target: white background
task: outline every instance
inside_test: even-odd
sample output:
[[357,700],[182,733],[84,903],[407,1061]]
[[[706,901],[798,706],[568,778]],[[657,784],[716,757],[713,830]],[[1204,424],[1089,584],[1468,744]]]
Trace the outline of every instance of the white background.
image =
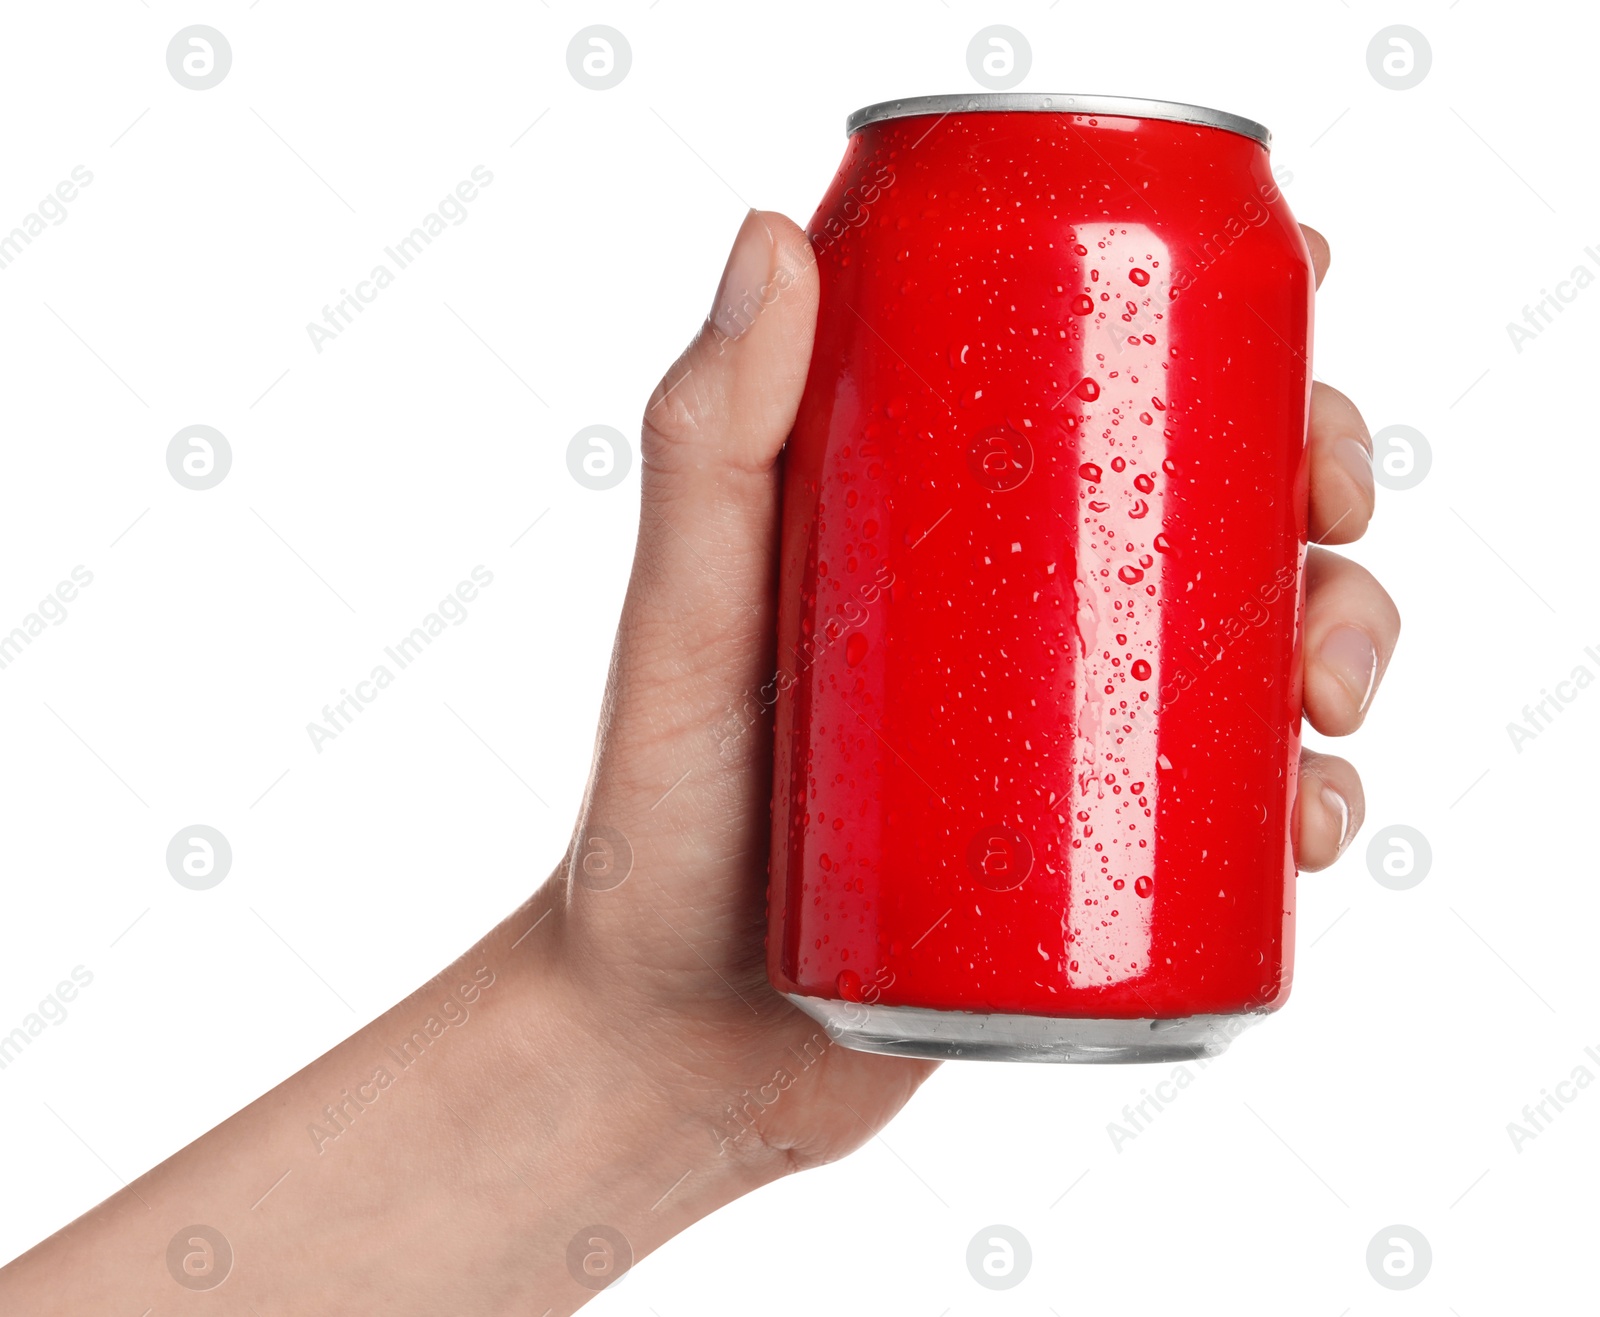
[[[1590,137],[1596,19],[1538,4],[946,4],[357,6],[108,0],[107,4],[6,6],[0,63],[6,148],[0,233],[82,164],[94,181],[0,276],[5,439],[0,521],[0,632],[10,630],[79,563],[95,580],[0,676],[0,779],[6,818],[0,925],[0,1034],[21,1023],[76,965],[94,981],[0,1076],[0,1257],[21,1252],[345,1036],[454,957],[543,878],[564,848],[581,789],[637,515],[637,470],[611,492],[582,489],[565,467],[568,438],[591,423],[633,434],[648,391],[703,317],[746,203],[808,217],[843,151],[846,112],[893,95],[969,90],[968,40],[991,22],[1016,26],[1033,48],[1024,90],[1144,95],[1216,105],[1268,123],[1294,211],[1331,238],[1335,259],[1317,308],[1317,375],[1352,395],[1373,426],[1413,425],[1431,441],[1432,469],[1416,488],[1383,495],[1372,534],[1355,549],[1400,602],[1406,631],[1368,727],[1346,744],[1367,780],[1368,829],[1334,870],[1302,880],[1298,984],[1287,1012],[1246,1035],[1133,1141],[1114,1149],[1106,1124],[1170,1069],[947,1065],[881,1139],[840,1165],[777,1184],[690,1230],[592,1305],[596,1313],[1363,1313],[1591,1311],[1593,1170],[1600,1147],[1600,1085],[1517,1150],[1506,1125],[1600,1047],[1591,846],[1600,690],[1588,689],[1519,754],[1505,725],[1600,646],[1593,573],[1597,462],[1589,394],[1600,290],[1587,289],[1519,353],[1505,327],[1581,263],[1600,275],[1600,207]],[[495,574],[469,613],[319,756],[304,728],[479,563]],[[304,328],[480,164],[494,175],[468,212],[320,355]],[[234,868],[214,891],[185,891],[166,872],[167,839],[197,821],[229,837]],[[1005,1294],[980,1289],[965,1269],[968,1239],[998,1221],[1032,1241],[1032,1274]],[[227,78],[204,93],[179,86],[164,63],[169,38],[191,22],[221,29],[234,51]],[[1368,1275],[1367,1242],[1393,1222],[1420,1229],[1434,1250],[1425,1282],[1395,1294]],[[1395,822],[1426,834],[1434,863],[1418,887],[1391,892],[1368,873],[1367,838]],[[634,64],[615,90],[589,91],[567,73],[568,40],[593,22],[624,32]],[[192,423],[224,432],[234,465],[216,489],[190,492],[167,473],[167,441]],[[1368,72],[1369,40],[1395,22],[1423,32],[1434,63],[1416,88],[1390,91]]]

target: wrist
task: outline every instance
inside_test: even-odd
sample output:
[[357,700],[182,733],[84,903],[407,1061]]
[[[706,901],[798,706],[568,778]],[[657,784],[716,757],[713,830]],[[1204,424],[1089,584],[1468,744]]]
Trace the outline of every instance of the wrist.
[[487,1119],[519,1131],[519,1141],[537,1150],[541,1196],[554,1222],[547,1236],[555,1246],[576,1248],[579,1294],[602,1288],[605,1246],[576,1238],[586,1227],[602,1226],[619,1234],[628,1254],[616,1274],[697,1220],[791,1169],[787,1158],[729,1121],[718,1121],[732,1100],[717,1081],[687,1062],[696,1047],[669,1013],[632,992],[598,986],[574,965],[562,886],[550,884],[474,950],[480,961],[492,966],[505,991],[494,1009],[498,1039]]

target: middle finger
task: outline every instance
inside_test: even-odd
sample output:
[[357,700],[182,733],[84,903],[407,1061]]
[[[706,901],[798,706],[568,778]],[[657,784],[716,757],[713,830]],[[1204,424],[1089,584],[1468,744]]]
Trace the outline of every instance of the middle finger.
[[1310,537],[1315,543],[1340,544],[1356,541],[1365,531],[1374,510],[1375,486],[1372,465],[1372,442],[1367,427],[1355,405],[1339,391],[1317,381],[1312,386],[1309,427],[1310,495]]
[[1306,571],[1307,598],[1305,627],[1304,704],[1306,716],[1317,731],[1327,735],[1346,735],[1359,727],[1396,644],[1400,627],[1399,613],[1387,592],[1363,566],[1326,550],[1313,547],[1308,552]]

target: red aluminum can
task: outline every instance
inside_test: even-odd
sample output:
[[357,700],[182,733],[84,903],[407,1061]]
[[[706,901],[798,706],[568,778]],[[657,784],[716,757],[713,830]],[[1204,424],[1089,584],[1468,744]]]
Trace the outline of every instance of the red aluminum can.
[[822,294],[809,380],[785,456],[768,951],[770,981],[850,1047],[905,1055],[1072,1061],[1160,1060],[1219,1053],[1244,1024],[1282,1005],[1291,981],[1294,886],[1291,822],[1298,772],[1313,274],[1308,249],[1270,170],[1266,129],[1202,107],[1120,98],[1005,94],[886,102],[851,116],[846,156],[810,227]]

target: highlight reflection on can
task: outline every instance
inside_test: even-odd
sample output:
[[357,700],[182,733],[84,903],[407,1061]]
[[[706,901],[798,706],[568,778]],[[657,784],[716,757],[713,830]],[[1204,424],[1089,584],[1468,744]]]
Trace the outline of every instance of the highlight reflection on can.
[[1005,94],[886,102],[852,115],[846,158],[810,226],[822,291],[812,369],[785,459],[768,958],[771,981],[850,1047],[912,1055],[1058,1060],[1152,1060],[1217,1053],[1247,1020],[1281,1006],[1291,982],[1294,873],[1291,824],[1298,761],[1312,270],[1306,246],[1270,170],[1265,128],[1218,110],[1120,98]]

